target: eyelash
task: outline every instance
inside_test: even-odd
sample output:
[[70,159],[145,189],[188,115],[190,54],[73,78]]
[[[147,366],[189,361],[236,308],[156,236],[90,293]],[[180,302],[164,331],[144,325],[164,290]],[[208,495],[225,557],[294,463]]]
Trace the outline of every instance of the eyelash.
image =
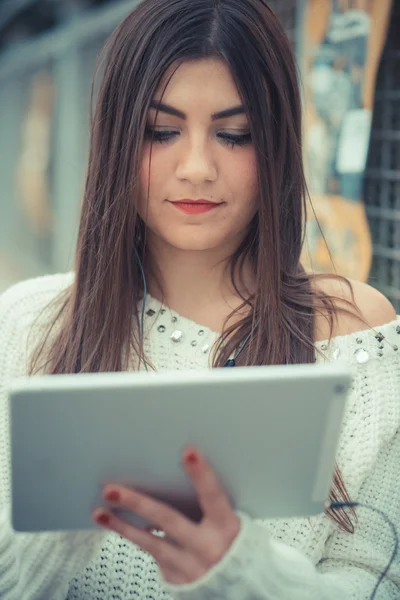
[[[251,142],[251,134],[237,135],[230,134],[224,133],[219,133],[219,138],[227,145],[233,148],[236,146],[243,146]],[[157,143],[167,143],[173,139],[179,133],[172,131],[157,131],[146,128],[148,129],[145,130],[146,138],[152,140]]]

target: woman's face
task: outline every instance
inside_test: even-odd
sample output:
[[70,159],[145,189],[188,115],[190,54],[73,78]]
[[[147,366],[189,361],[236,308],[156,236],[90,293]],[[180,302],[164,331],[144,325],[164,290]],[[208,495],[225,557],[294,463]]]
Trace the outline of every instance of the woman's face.
[[[165,92],[157,118],[155,108],[150,109],[147,122],[148,132],[145,143],[141,174],[141,198],[139,212],[148,229],[148,240],[159,248],[167,244],[181,250],[199,250],[226,249],[228,255],[240,244],[250,223],[257,211],[257,173],[255,153],[250,136],[248,119],[243,109],[241,99],[228,68],[222,61],[211,59],[184,62],[173,76]],[[214,204],[188,203],[175,203],[185,201],[207,201]],[[156,107],[161,97],[161,90],[152,101]],[[151,147],[150,136],[153,131],[155,136]],[[237,113],[229,115],[218,114],[227,111]]]

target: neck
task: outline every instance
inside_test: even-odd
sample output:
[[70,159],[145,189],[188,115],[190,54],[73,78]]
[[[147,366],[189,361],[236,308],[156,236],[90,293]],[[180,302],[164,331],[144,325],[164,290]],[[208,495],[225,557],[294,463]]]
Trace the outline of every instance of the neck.
[[[156,244],[152,244],[149,252],[153,269],[146,268],[146,273],[149,293],[167,306],[183,316],[216,331],[222,331],[224,323],[229,314],[240,306],[243,301],[233,287],[229,268],[231,252],[224,250],[191,251],[178,249],[168,245],[158,248]],[[243,282],[246,289],[240,290],[246,298],[253,287],[252,269],[250,264],[245,264],[243,274]],[[243,317],[243,312],[238,317]]]

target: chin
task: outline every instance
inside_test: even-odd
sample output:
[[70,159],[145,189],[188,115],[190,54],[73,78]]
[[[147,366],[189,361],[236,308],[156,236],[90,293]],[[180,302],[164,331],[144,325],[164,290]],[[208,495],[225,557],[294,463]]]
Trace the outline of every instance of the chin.
[[186,251],[202,251],[213,250],[225,246],[228,241],[224,238],[219,236],[197,235],[177,235],[165,237],[163,235],[163,240],[169,245],[179,250]]
[[199,241],[195,242],[192,240],[187,240],[187,243],[180,241],[181,242],[168,243],[173,247],[178,250],[185,251],[208,251],[215,250],[223,246],[222,242],[213,244]]

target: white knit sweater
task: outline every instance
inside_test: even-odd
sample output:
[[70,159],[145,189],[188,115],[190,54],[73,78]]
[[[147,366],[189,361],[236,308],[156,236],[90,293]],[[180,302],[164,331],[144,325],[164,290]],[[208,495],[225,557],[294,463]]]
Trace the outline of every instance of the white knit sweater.
[[[38,338],[42,326],[40,318],[32,336],[27,338],[28,329],[41,310],[56,294],[73,280],[73,273],[43,277],[16,284],[0,297],[0,599],[5,600],[155,600],[175,598],[179,600],[323,600],[368,599],[393,550],[393,538],[389,527],[378,514],[358,508],[359,523],[353,535],[341,531],[325,516],[269,521],[254,521],[242,515],[242,530],[224,559],[199,581],[186,586],[171,586],[164,582],[156,564],[150,556],[116,534],[101,530],[68,533],[16,534],[10,526],[10,460],[7,389],[11,379],[25,374],[28,353]],[[378,328],[386,339],[378,342],[375,331],[364,331],[316,344],[326,357],[317,356],[317,362],[338,360],[350,364],[354,372],[354,381],[348,402],[337,459],[351,498],[381,509],[400,527],[400,349],[400,320]],[[149,298],[146,304],[147,353],[158,370],[204,369],[208,366],[209,349],[218,335],[162,308],[156,300]],[[400,563],[398,557],[375,598],[400,599]],[[176,328],[184,333],[183,340],[174,343],[169,336]]]

